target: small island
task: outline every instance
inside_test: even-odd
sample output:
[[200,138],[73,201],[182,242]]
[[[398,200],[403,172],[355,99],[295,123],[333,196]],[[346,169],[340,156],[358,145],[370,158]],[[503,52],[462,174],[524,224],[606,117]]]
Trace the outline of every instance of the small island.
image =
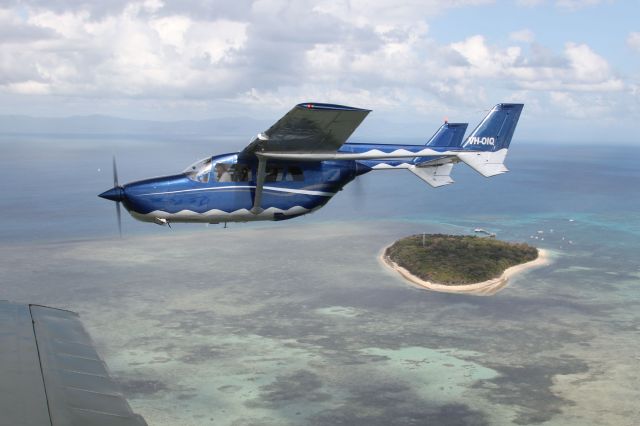
[[384,264],[401,275],[412,283],[431,290],[482,295],[492,295],[504,287],[512,275],[537,266],[542,266],[548,262],[548,257],[546,252],[524,243],[511,243],[490,238],[464,235],[420,234],[400,239],[385,249],[380,257]]

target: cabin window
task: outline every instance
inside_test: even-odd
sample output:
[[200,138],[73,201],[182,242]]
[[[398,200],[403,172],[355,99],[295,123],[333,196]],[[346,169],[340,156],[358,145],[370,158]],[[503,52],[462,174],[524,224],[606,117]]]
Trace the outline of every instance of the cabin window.
[[273,182],[282,181],[283,179],[284,172],[284,168],[280,166],[271,166],[267,165],[265,173],[266,173],[265,178],[265,182]]
[[296,166],[290,166],[288,169],[287,174],[285,180],[290,181],[303,181],[304,177],[303,172],[301,168]]
[[231,166],[231,172],[233,182],[247,182],[252,180],[252,170],[248,165],[244,164],[235,164]]

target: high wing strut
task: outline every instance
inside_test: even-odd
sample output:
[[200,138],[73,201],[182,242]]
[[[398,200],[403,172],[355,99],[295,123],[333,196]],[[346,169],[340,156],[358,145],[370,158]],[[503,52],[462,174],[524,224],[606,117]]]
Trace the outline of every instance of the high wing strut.
[[261,154],[255,153],[258,158],[258,165],[256,183],[253,206],[251,210],[252,214],[258,214],[262,212],[261,203],[262,196],[264,184],[266,173],[266,168],[267,158]]

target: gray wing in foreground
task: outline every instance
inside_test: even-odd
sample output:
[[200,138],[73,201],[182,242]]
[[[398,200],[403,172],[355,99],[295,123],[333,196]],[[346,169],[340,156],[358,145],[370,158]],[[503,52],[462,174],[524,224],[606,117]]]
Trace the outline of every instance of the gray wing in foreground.
[[296,106],[266,131],[258,136],[243,150],[243,154],[253,154],[263,152],[335,152],[350,136],[361,123],[370,111],[346,106],[315,103],[304,103]]
[[0,411],[3,424],[19,426],[60,426],[146,426],[144,419],[134,413],[108,374],[106,366],[97,353],[90,338],[75,313],[43,306],[16,304],[0,301],[0,392]]

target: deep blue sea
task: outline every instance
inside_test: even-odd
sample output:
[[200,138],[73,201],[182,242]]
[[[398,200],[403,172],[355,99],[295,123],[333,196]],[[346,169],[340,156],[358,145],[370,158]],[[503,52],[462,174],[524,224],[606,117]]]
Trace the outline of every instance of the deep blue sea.
[[[636,212],[640,211],[640,169],[637,165],[640,159],[640,150],[630,146],[600,145],[564,145],[531,142],[514,144],[506,161],[511,173],[491,179],[484,178],[463,165],[457,165],[452,174],[457,183],[434,190],[406,171],[378,171],[361,177],[349,185],[324,208],[314,214],[294,220],[298,223],[338,220],[351,221],[399,220],[435,222],[469,227],[481,222],[499,231],[509,223],[525,223],[542,219],[550,221],[581,217],[582,224],[591,223],[630,236],[637,236],[639,231]],[[0,240],[5,241],[59,241],[111,236],[116,230],[114,204],[98,198],[97,194],[112,187],[111,158],[116,155],[121,183],[181,171],[194,161],[212,154],[237,151],[246,145],[242,139],[213,140],[206,138],[163,139],[159,137],[111,138],[50,136],[0,136],[0,177],[3,187],[0,203]],[[124,214],[124,230],[127,235],[154,234],[171,231],[139,223]],[[174,228],[192,230],[200,225],[178,225]],[[250,227],[255,225],[240,224],[235,226]]]
[[[121,183],[178,172],[201,157],[243,149],[248,140],[187,136],[183,138],[2,135],[0,139],[0,282],[0,299],[42,303],[78,311],[134,408],[153,425],[332,425],[453,424],[640,425],[640,157],[640,149],[632,146],[559,144],[514,141],[506,162],[511,172],[488,180],[459,163],[451,175],[457,183],[434,190],[406,171],[377,171],[356,179],[323,208],[310,215],[284,222],[219,225],[174,224],[173,229],[135,221],[123,213],[123,239],[118,239],[115,205],[96,196],[112,186],[111,160],[116,155]],[[419,232],[471,233],[479,226],[506,240],[528,242],[552,252],[553,264],[526,273],[493,297],[442,294],[416,289],[380,266],[376,258],[381,248],[400,237]]]

